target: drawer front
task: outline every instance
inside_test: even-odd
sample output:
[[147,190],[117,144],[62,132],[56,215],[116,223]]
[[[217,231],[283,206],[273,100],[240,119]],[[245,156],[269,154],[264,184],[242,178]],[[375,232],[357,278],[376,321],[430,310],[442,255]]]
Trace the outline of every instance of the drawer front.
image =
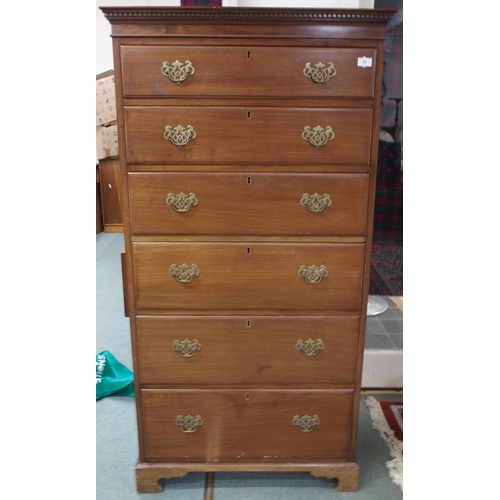
[[139,235],[155,234],[256,235],[340,235],[345,236],[364,235],[366,230],[367,197],[369,180],[367,174],[258,174],[250,173],[220,173],[181,174],[173,173],[129,173],[130,220],[132,233]]
[[221,310],[235,309],[244,310],[356,310],[360,308],[364,244],[248,243],[141,243],[133,243],[134,281],[137,309],[200,310],[212,309]]
[[279,384],[299,386],[352,384],[355,380],[359,317],[267,317],[250,315],[237,317],[197,316],[152,317],[140,316],[136,318],[141,384],[200,386],[216,384],[233,385],[275,385]]
[[128,163],[179,164],[200,164],[211,163],[248,164],[285,163],[309,165],[322,164],[368,165],[370,160],[372,109],[339,109],[236,107],[186,107],[125,107],[126,153]]
[[[318,49],[294,47],[235,47],[151,46],[147,47],[123,46],[120,51],[124,74],[123,93],[125,97],[159,96],[166,97],[222,96],[320,97],[361,97],[370,98],[374,96],[375,49]],[[358,66],[358,58],[365,56],[372,59],[372,67]]]
[[[168,461],[185,462],[288,462],[332,460],[347,460],[350,451],[353,399],[353,391],[285,390],[161,390],[147,389],[141,391],[144,428],[145,460],[152,462]],[[310,426],[310,432],[304,432]]]

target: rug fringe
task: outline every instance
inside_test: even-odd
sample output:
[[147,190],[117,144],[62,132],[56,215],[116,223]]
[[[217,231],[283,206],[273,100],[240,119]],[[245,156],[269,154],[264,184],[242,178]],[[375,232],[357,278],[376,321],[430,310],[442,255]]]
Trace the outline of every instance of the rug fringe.
[[403,492],[403,442],[400,441],[395,437],[394,432],[389,426],[384,415],[381,407],[378,401],[372,396],[366,398],[365,404],[369,409],[372,420],[372,425],[374,429],[378,430],[381,436],[388,445],[390,453],[390,455],[394,458],[386,463],[391,479],[400,486],[400,487]]

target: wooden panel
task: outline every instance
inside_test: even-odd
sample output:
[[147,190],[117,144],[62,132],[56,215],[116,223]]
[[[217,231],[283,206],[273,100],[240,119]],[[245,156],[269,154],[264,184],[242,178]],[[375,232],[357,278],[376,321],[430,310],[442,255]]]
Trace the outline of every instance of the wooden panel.
[[[267,317],[250,315],[237,317],[197,316],[154,317],[141,316],[136,319],[141,380],[142,384],[195,385],[203,386],[213,384],[236,385],[305,385],[310,386],[353,384],[355,376],[359,321],[359,317]],[[322,342],[323,348],[314,355],[306,356],[297,349],[297,341],[307,342],[309,339]],[[188,351],[189,357],[184,357],[173,349],[174,342],[188,340],[192,345],[195,339],[199,350]]]
[[[143,407],[145,454],[146,461],[209,462],[286,462],[338,460],[347,460],[349,456],[353,398],[353,391],[285,390],[161,390],[147,389],[141,391]],[[187,434],[175,423],[178,415],[189,416],[199,415],[204,423],[193,432]],[[304,432],[291,423],[296,415],[300,417],[317,415],[320,423],[309,432]]]
[[[221,235],[339,235],[344,236],[365,235],[366,223],[368,174],[258,174],[250,171],[246,173],[154,174],[128,173],[131,208],[131,232],[136,235],[159,234],[182,235],[188,234]],[[305,192],[311,196],[316,193],[329,195],[331,206],[318,213],[313,213],[300,203]],[[169,193],[174,195],[195,193],[197,204],[181,214],[165,202]]]
[[[127,160],[132,163],[198,164],[215,163],[288,163],[309,165],[320,164],[370,164],[372,109],[333,109],[252,107],[250,103],[248,107],[143,107],[125,107],[126,149]],[[306,126],[313,128],[320,126],[324,129],[331,127],[336,137],[321,147],[315,147],[301,137]],[[186,128],[191,125],[196,133],[196,138],[190,141],[180,148],[164,138],[165,127],[170,126],[174,129],[179,125]]]
[[[376,50],[372,48],[338,49],[287,47],[265,47],[253,46],[251,41],[247,46],[234,47],[226,46],[174,46],[121,46],[122,65],[124,70],[123,92],[125,97],[144,96],[215,96],[234,97],[238,96],[307,97],[373,97]],[[178,60],[184,67],[189,60],[195,72],[178,84],[160,72],[165,61],[171,64]],[[320,85],[303,74],[306,63],[310,63],[313,69],[319,61],[326,65],[332,62],[337,73]],[[357,66],[358,57],[372,57],[372,67],[366,68]]]
[[97,166],[96,171],[96,235],[105,230],[104,229],[102,214],[102,209],[101,196],[99,178],[99,171]]
[[120,168],[118,159],[105,159],[99,161],[100,179],[100,187],[101,191],[104,228],[106,232],[123,232],[123,221],[121,208]]
[[[261,309],[324,310],[356,310],[360,307],[364,244],[327,244],[287,243],[283,244],[255,243],[133,243],[133,258],[135,273],[136,308],[141,309],[167,309],[171,310],[202,309],[228,309],[251,310]],[[168,273],[172,264],[177,266],[194,264],[198,267],[200,275],[188,283],[181,283]],[[308,267],[325,265],[329,275],[317,284],[307,283],[298,273],[301,265]]]

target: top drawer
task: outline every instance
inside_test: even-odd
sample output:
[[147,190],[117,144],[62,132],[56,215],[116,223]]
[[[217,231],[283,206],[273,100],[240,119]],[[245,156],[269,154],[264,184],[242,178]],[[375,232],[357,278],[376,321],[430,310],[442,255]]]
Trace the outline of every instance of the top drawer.
[[[169,97],[217,96],[230,97],[250,96],[289,97],[339,97],[372,98],[374,94],[375,58],[376,50],[372,48],[341,49],[321,48],[235,46],[231,47],[211,46],[202,47],[188,46],[121,46],[124,97],[164,96]],[[358,62],[358,58],[366,58],[367,63]]]

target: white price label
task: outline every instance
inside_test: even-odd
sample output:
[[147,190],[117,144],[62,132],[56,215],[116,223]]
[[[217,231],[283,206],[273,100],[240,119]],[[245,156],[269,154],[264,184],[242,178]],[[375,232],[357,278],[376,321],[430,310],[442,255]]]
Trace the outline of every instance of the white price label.
[[372,67],[372,58],[370,57],[358,57],[357,62],[357,66],[360,67],[366,68],[368,67]]

